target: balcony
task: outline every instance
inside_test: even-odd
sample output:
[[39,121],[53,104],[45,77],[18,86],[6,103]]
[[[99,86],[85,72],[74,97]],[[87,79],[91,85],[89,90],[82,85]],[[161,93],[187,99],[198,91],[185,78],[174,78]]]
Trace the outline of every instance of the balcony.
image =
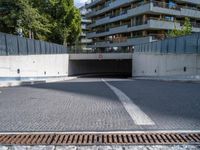
[[92,38],[102,36],[112,35],[113,34],[126,32],[128,28],[128,25],[122,25],[124,26],[119,26],[111,28],[107,30],[100,31],[88,33],[87,36],[88,38]]
[[151,3],[151,11],[157,13],[167,14],[179,16],[188,17],[196,18],[200,18],[200,10],[197,8],[196,7],[182,6],[175,4],[170,6],[170,4],[168,3],[164,3],[156,1],[155,1]]
[[79,42],[83,43],[87,43],[85,44],[90,43],[93,41],[90,39],[81,39],[82,40]]
[[[136,31],[148,29],[154,29],[159,30],[161,29],[170,30],[174,29],[175,26],[177,29],[181,29],[183,25],[184,22],[176,22],[167,20],[163,18],[164,19],[154,18],[150,18],[144,22],[137,22],[131,26],[130,24],[126,24],[122,26],[119,26],[111,28],[110,29],[99,32],[95,32],[89,33],[87,35],[88,38],[91,38],[105,36],[121,33],[124,33]],[[192,31],[195,32],[200,32],[200,24],[193,22],[192,23],[193,28]]]
[[189,3],[196,4],[200,5],[200,1],[198,0],[180,0],[180,1]]
[[130,2],[133,0],[117,0],[115,1],[104,5],[104,6],[97,10],[94,10],[90,12],[87,14],[85,15],[88,17],[92,17],[100,14],[113,9],[125,4]]
[[95,23],[88,25],[88,28],[93,28],[93,27],[105,24],[109,24],[109,23],[117,21],[131,17],[137,15],[147,12],[151,11],[150,10],[150,3],[146,3],[142,2],[144,3],[139,3],[137,6],[137,7],[131,9],[125,10],[127,11],[122,12],[118,15],[112,16],[108,16],[104,18],[98,20],[97,19]]
[[135,8],[130,9],[125,11],[125,13],[121,13],[117,15],[117,14],[113,16],[108,16],[104,18],[98,20],[97,19],[95,23],[88,25],[88,28],[90,28],[101,25],[106,24],[124,19],[147,12],[152,12],[165,14],[172,15],[187,17],[198,18],[200,18],[200,10],[196,8],[192,7],[185,7],[177,5],[171,5],[168,3],[163,3],[158,1],[154,1],[150,3],[149,2],[143,3],[145,2],[141,2],[136,5]]
[[100,0],[92,0],[94,1],[90,1],[86,2],[86,9],[90,9],[88,8],[92,7],[102,1]]
[[119,39],[116,40],[116,39],[112,41],[101,41],[97,42],[93,45],[88,46],[91,48],[97,48],[112,47],[116,47],[131,46],[139,44],[151,42],[153,39],[153,37],[152,36],[148,36],[146,37],[138,37],[126,38],[126,37]]

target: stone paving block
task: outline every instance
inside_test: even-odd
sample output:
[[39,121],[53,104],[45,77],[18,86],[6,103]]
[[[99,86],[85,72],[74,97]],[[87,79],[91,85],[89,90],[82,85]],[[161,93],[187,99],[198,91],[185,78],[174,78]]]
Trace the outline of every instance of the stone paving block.
[[125,150],[124,147],[120,146],[102,146],[98,147],[98,150]]
[[56,146],[55,150],[77,150],[77,147],[75,146]]
[[9,149],[10,150],[28,150],[26,149],[30,148],[30,146],[12,146],[8,147]]
[[199,150],[200,148],[200,146],[198,145],[174,145],[170,146],[164,145],[145,146],[123,146],[117,145],[119,146],[114,145],[112,146],[0,146],[0,150]]
[[5,146],[0,146],[0,150],[9,150],[9,147]]
[[122,104],[117,97],[100,79],[92,78],[83,78],[85,79],[80,79],[63,82],[44,84],[39,84],[35,85],[9,88],[1,88],[0,103],[0,132],[25,132],[29,131],[38,132],[51,131],[49,132],[92,131],[130,131],[165,130],[200,130],[200,113],[199,109],[200,103],[199,99],[200,95],[199,88],[200,88],[200,84],[170,82],[150,81],[139,80],[134,81],[117,79],[106,79],[109,83],[122,91],[144,112],[155,122],[156,126],[137,126],[127,112]]
[[27,148],[27,150],[55,150],[55,146],[35,146]]

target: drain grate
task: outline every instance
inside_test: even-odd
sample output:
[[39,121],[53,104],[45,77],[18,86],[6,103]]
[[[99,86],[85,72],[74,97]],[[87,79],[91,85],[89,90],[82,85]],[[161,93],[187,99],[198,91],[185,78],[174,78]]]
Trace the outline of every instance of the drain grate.
[[151,133],[145,134],[147,133],[141,134],[134,133],[132,134],[21,134],[13,135],[15,134],[5,135],[0,135],[0,144],[5,145],[98,145],[107,144],[105,145],[114,144],[120,144],[124,145],[129,144],[161,144],[200,144],[200,133],[193,133],[189,134],[183,133],[185,134],[179,133]]

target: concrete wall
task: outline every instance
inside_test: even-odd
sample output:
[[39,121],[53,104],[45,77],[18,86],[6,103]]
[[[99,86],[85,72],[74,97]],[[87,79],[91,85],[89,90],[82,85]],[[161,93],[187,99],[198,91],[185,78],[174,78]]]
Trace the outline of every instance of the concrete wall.
[[123,59],[127,60],[128,59],[132,59],[132,53],[94,53],[90,54],[70,54],[69,57],[70,60],[110,60]]
[[[133,76],[181,76],[196,75],[200,75],[200,55],[198,54],[160,54],[142,53],[134,53],[133,56],[133,63],[132,68],[133,72]],[[186,71],[184,71],[184,68],[186,68]]]
[[[3,78],[28,77],[48,77],[63,76],[67,76],[68,74],[68,67],[69,55],[67,54],[58,54],[52,55],[34,55],[14,56],[0,56],[0,79]],[[20,73],[17,72],[18,68],[20,71]]]
[[70,60],[69,63],[69,75],[74,75],[91,74],[103,74],[107,73],[118,74],[122,74],[127,75],[127,74],[131,75],[132,69],[132,61],[131,59],[129,60]]

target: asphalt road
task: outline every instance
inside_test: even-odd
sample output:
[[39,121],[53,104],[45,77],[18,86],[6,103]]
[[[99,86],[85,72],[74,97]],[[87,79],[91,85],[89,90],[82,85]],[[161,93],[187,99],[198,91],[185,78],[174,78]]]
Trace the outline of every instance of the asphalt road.
[[27,86],[6,88],[0,88],[0,132],[29,131],[37,131],[52,132],[61,131],[65,132],[70,131],[134,131],[175,130],[200,130],[200,84],[191,83],[169,82],[152,81],[125,79],[118,79],[104,78],[104,80],[97,77],[95,78],[82,78],[70,81]]

